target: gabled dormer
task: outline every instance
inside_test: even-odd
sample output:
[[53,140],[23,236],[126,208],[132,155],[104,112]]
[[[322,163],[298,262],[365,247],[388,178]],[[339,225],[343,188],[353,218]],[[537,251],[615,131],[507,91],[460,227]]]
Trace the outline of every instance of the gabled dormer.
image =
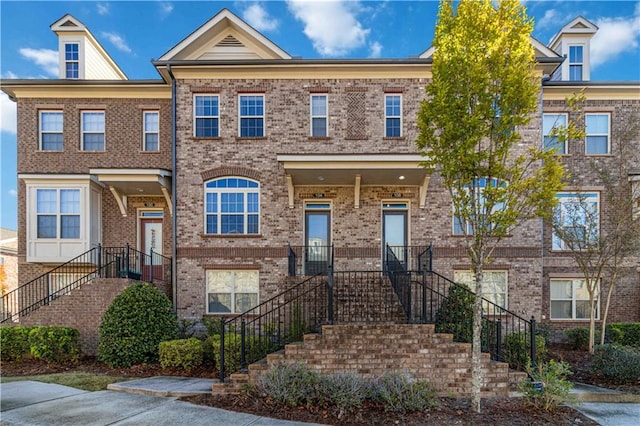
[[94,80],[127,80],[127,77],[94,37],[85,25],[71,15],[67,14],[49,26],[58,37],[59,69],[59,79]]
[[552,80],[571,81],[590,81],[590,41],[599,28],[595,24],[580,16],[579,16],[562,28],[552,39],[549,44],[549,47],[561,55],[565,56],[565,60],[552,76]]

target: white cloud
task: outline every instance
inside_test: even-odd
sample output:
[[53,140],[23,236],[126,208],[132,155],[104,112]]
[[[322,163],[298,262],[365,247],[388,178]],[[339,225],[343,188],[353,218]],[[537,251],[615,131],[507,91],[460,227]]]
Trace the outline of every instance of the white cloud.
[[96,5],[97,11],[99,15],[105,15],[109,14],[109,11],[110,7],[109,3],[97,3]]
[[595,20],[595,24],[600,28],[591,41],[591,66],[594,68],[618,56],[627,51],[637,51],[640,44],[640,3],[636,3],[635,12],[633,16],[602,18]]
[[16,103],[10,100],[7,94],[1,91],[0,96],[0,131],[15,134],[17,130],[17,122]]
[[383,46],[378,42],[374,42],[369,45],[370,53],[369,57],[372,58],[379,58],[381,55],[382,50]]
[[160,7],[160,14],[161,14],[163,18],[169,15],[173,11],[174,7],[172,3],[166,1],[162,1],[158,3]]
[[8,195],[12,197],[17,197],[18,193],[16,189],[13,188],[8,190]]
[[561,12],[556,9],[547,9],[543,17],[536,21],[536,30],[542,30],[551,29],[556,31],[571,21],[577,16],[575,11],[569,12]]
[[19,52],[23,57],[34,62],[49,74],[54,76],[58,76],[58,54],[57,50],[45,49],[20,48]]
[[259,31],[271,31],[277,28],[279,23],[277,19],[271,18],[266,10],[258,3],[254,3],[244,10],[243,15],[243,19],[247,21],[254,28]]
[[101,32],[101,36],[105,38],[119,50],[130,54],[132,50],[121,36],[115,33],[105,32]]
[[290,11],[296,18],[304,23],[304,33],[312,42],[315,50],[323,56],[343,56],[355,49],[365,45],[370,29],[365,29],[355,16],[360,8],[358,2],[340,1],[322,1],[288,0],[288,6]]

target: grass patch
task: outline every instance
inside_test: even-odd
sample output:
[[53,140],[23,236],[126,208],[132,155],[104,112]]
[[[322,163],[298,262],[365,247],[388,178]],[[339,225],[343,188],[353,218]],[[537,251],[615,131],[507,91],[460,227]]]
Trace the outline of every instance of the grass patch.
[[67,373],[58,373],[41,375],[8,377],[0,377],[0,383],[5,383],[19,381],[37,381],[45,383],[50,383],[68,386],[87,391],[94,391],[105,390],[108,384],[131,380],[131,377],[99,375],[83,372],[71,372]]

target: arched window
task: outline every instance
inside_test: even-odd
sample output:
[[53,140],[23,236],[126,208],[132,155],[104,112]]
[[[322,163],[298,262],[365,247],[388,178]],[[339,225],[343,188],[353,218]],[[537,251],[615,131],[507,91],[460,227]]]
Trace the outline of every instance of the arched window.
[[225,177],[211,180],[205,183],[205,233],[214,235],[235,234],[259,234],[259,218],[260,202],[259,198],[260,188],[259,182],[253,180],[237,177]]

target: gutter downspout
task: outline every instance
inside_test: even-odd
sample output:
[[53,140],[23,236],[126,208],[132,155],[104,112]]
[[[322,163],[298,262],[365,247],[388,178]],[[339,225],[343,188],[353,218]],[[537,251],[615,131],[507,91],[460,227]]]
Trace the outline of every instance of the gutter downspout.
[[177,110],[177,101],[176,97],[177,89],[177,85],[175,77],[171,69],[171,64],[167,64],[167,71],[171,79],[172,85],[172,172],[172,212],[173,210],[172,220],[172,295],[174,311],[177,312],[177,294],[178,296],[177,287],[177,215],[177,171],[176,167],[177,159],[177,128],[176,124]]

